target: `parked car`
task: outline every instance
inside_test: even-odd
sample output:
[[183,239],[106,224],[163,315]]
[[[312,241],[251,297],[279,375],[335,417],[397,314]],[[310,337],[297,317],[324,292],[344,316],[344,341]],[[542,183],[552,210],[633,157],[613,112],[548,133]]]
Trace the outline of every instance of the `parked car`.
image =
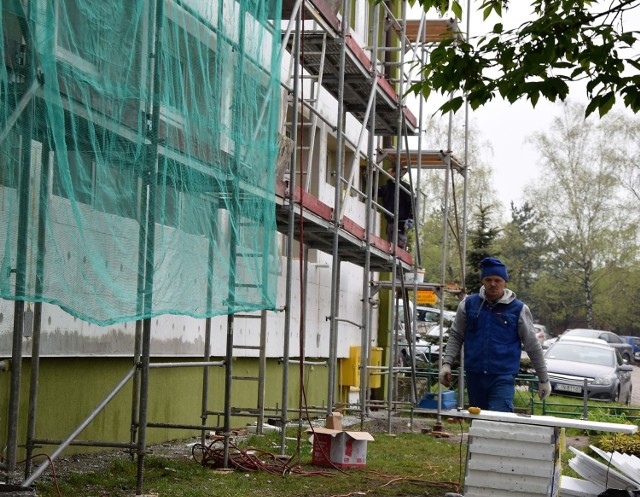
[[545,341],[549,339],[550,335],[547,330],[546,326],[545,326],[541,324],[533,324],[534,328],[536,331],[536,335],[541,346],[543,346]]
[[542,346],[543,350],[545,350],[558,340],[558,337],[553,337],[543,341]]
[[622,338],[618,335],[612,332],[603,330],[587,329],[578,328],[580,329],[571,329],[564,332],[558,339],[561,340],[571,337],[575,337],[596,338],[604,341],[619,352],[623,359],[627,361],[629,364],[633,364],[634,360],[634,353],[633,346],[629,344],[626,340]]
[[[421,356],[430,360],[428,362],[435,362],[438,360],[439,348],[433,341],[427,340],[421,337],[416,337],[415,343],[413,345],[414,350],[413,352],[416,358]],[[411,363],[411,348],[407,339],[404,335],[400,334],[397,337],[396,345],[398,350],[398,365],[408,367]]]
[[619,352],[602,340],[580,337],[568,337],[555,342],[546,350],[545,357],[553,394],[583,397],[586,380],[587,398],[594,400],[599,400],[629,404],[631,400],[632,387],[631,374],[633,367],[625,362]]
[[640,361],[640,337],[632,336],[625,336],[621,335],[621,338],[625,339],[626,341],[632,345],[634,352],[634,360],[636,361]]
[[[416,307],[417,313],[417,320],[421,321],[439,323],[440,317],[440,308],[424,307]],[[443,318],[445,325],[452,323],[455,318],[456,313],[452,311],[444,310],[443,314]]]

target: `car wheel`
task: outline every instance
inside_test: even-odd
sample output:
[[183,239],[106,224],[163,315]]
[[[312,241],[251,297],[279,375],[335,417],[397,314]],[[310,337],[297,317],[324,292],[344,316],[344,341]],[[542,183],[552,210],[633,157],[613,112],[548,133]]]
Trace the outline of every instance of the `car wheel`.
[[623,359],[629,364],[634,364],[633,357],[631,355],[627,354],[625,354],[624,356],[623,354]]

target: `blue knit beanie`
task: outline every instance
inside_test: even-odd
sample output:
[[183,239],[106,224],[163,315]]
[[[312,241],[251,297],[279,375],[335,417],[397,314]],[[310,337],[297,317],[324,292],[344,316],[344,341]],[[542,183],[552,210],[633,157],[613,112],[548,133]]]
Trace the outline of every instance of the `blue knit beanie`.
[[490,257],[486,257],[481,262],[481,280],[488,276],[498,276],[505,280],[505,281],[509,281],[509,279],[506,267],[499,259]]

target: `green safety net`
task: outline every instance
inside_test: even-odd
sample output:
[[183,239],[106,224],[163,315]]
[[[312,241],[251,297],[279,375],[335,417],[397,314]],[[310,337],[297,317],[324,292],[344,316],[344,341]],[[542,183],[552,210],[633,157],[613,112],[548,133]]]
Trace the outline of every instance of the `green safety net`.
[[54,303],[76,317],[101,325],[171,314],[205,317],[275,307],[277,270],[274,182],[278,149],[277,135],[280,98],[280,1],[272,0],[2,0],[0,82],[0,224],[7,228],[0,230],[0,298]]

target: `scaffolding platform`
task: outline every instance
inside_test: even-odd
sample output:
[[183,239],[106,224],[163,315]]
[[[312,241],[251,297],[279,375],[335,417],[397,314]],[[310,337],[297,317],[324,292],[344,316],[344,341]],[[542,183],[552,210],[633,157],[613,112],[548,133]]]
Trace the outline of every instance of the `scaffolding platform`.
[[[324,24],[334,27],[328,33],[326,29],[305,30],[301,43],[301,63],[310,74],[322,77],[322,86],[337,99],[340,93],[341,85],[341,53],[343,42],[346,48],[342,92],[345,109],[363,124],[366,117],[369,97],[375,86],[376,97],[375,126],[374,134],[381,136],[396,136],[400,131],[412,136],[418,133],[418,121],[415,115],[404,105],[389,81],[376,70],[370,56],[348,32],[343,40],[336,28],[340,26],[340,21],[322,0],[309,0],[304,3],[321,15]],[[406,129],[399,130],[400,109],[403,117],[402,122]],[[293,51],[293,40],[289,39],[286,48]],[[283,6],[283,13],[287,9]]]
[[[334,231],[333,208],[307,192],[302,191],[298,186],[294,198],[294,237],[298,242],[303,235],[305,244],[313,249],[317,249],[326,253],[333,253],[333,235]],[[393,248],[390,243],[376,235],[369,234],[369,244],[367,244],[365,229],[354,221],[345,216],[341,219],[339,232],[338,255],[341,261],[350,262],[359,266],[364,266],[367,250],[370,254],[370,266],[372,271],[388,272],[393,270]],[[276,218],[278,231],[287,234],[289,225],[289,207],[286,183],[282,181],[276,181]],[[410,253],[398,247],[396,251],[398,262],[406,270],[413,267],[413,258]],[[302,220],[302,230],[299,226]]]
[[388,160],[395,165],[399,153],[400,157],[400,165],[403,169],[408,167],[415,168],[419,167],[422,169],[447,169],[447,160],[449,160],[451,169],[456,171],[461,174],[464,174],[465,165],[450,152],[439,150],[411,150],[384,149],[378,151],[377,161]]

